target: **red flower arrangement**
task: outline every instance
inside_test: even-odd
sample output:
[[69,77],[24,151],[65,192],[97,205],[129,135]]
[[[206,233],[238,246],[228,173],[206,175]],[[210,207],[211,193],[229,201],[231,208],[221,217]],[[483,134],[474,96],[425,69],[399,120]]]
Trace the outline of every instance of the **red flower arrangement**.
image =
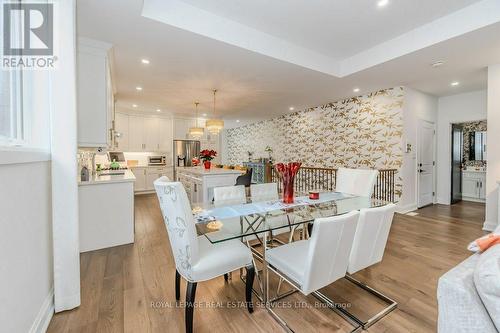
[[200,152],[200,157],[204,164],[205,169],[210,169],[211,165],[211,160],[215,158],[217,156],[217,152],[213,150],[209,150],[205,149]]
[[283,203],[294,203],[294,179],[299,170],[301,166],[301,162],[291,162],[287,164],[277,163],[275,167],[279,174],[283,184]]

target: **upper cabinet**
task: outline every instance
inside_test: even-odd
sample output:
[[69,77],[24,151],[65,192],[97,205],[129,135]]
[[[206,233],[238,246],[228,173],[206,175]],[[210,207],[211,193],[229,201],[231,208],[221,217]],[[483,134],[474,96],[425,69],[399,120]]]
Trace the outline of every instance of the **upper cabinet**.
[[78,42],[77,63],[77,99],[78,121],[78,145],[81,147],[107,147],[111,146],[112,124],[113,116],[114,102],[109,57],[109,53],[112,45],[102,42],[84,38],[80,38]]
[[175,118],[174,121],[174,139],[177,140],[188,140],[190,139],[188,134],[191,127],[195,127],[196,125],[196,121],[195,119],[183,118]]
[[115,120],[115,133],[119,133],[115,140],[114,149],[125,151],[139,152],[143,151],[148,152],[168,152],[172,151],[172,145],[173,135],[172,122],[171,118],[167,118],[152,116],[129,115],[120,113],[116,113]]

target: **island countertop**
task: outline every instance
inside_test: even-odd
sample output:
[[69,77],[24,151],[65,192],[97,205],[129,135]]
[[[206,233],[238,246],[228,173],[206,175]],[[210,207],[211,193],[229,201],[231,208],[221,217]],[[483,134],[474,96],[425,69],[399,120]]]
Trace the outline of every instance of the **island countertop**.
[[95,185],[112,183],[135,182],[136,178],[132,172],[131,170],[127,169],[123,175],[95,175],[90,177],[89,181],[82,181],[78,180],[78,186]]
[[199,176],[221,175],[232,175],[236,174],[240,175],[244,173],[244,171],[231,169],[217,168],[212,168],[208,170],[207,170],[203,167],[179,167],[181,168],[177,168],[177,172],[180,173],[188,173]]

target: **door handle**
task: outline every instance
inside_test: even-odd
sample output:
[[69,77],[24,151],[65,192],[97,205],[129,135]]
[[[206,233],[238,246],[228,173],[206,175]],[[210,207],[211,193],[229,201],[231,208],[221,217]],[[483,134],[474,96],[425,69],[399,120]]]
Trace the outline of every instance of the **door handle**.
[[419,171],[418,169],[419,173],[425,172],[425,170],[419,169]]

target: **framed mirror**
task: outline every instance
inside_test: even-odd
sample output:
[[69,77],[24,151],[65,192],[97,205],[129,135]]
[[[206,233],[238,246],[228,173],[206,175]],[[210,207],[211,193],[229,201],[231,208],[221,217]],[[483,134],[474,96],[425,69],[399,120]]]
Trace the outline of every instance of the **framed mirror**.
[[486,160],[487,155],[486,153],[487,131],[476,131],[470,133],[469,148],[469,161],[482,161]]

